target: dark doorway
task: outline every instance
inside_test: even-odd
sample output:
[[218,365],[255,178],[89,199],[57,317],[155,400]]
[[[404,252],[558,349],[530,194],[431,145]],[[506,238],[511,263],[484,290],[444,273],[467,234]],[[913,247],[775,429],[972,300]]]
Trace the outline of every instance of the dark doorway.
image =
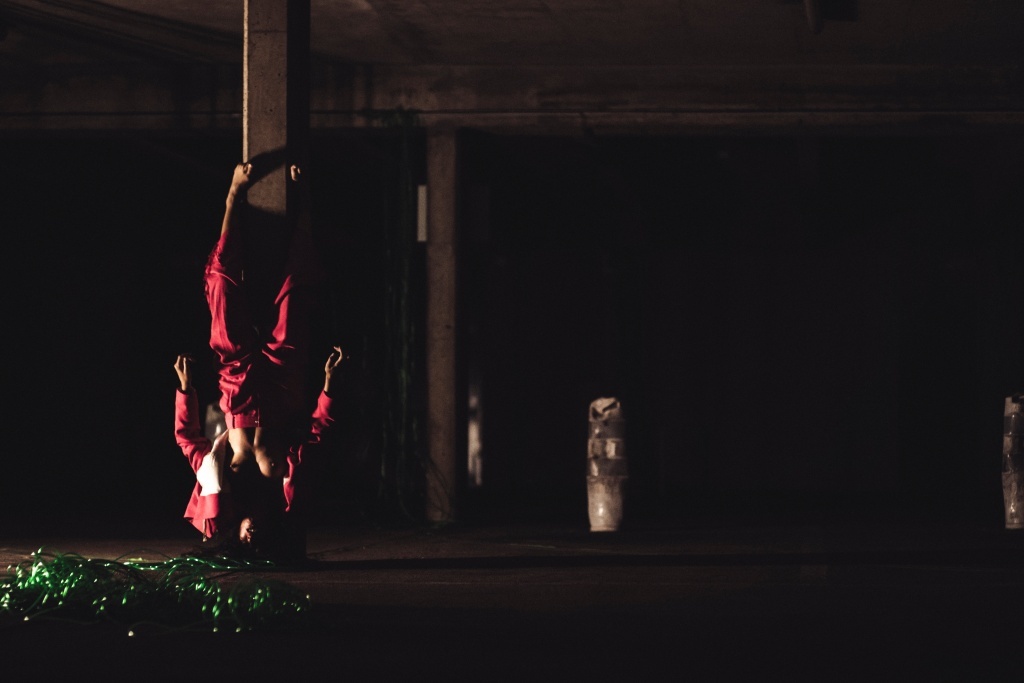
[[706,511],[741,514],[861,514],[874,503],[925,518],[1000,515],[1000,429],[1003,398],[1024,383],[1019,191],[1024,179],[1020,138],[834,135],[700,138],[575,138],[469,137],[464,175],[465,284],[470,362],[481,384],[483,484],[479,499],[494,515],[556,515],[585,520],[586,419],[590,400],[617,395],[627,412],[631,510],[638,516]]

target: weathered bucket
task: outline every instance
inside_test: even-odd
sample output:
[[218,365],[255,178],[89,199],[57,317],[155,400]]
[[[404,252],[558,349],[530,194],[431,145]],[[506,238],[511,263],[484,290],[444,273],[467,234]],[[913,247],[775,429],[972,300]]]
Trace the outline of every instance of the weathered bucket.
[[624,512],[625,488],[628,477],[627,461],[625,451],[625,422],[621,406],[617,398],[600,398],[590,403],[587,467],[588,510],[591,532],[617,531],[622,521]]

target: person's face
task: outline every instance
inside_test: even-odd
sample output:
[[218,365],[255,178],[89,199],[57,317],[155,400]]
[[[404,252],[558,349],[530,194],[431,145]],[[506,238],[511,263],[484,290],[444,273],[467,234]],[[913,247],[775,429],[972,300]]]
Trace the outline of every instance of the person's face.
[[246,517],[241,521],[239,528],[239,541],[246,545],[252,545],[256,530],[255,523],[251,517]]

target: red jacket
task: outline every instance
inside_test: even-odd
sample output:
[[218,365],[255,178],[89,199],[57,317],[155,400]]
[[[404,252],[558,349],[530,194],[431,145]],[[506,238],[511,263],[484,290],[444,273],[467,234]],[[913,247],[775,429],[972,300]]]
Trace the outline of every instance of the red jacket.
[[[234,515],[228,488],[222,488],[227,448],[219,463],[212,453],[212,441],[204,435],[200,423],[196,391],[183,392],[178,388],[175,403],[175,439],[198,478],[183,517],[207,538],[211,537]],[[284,513],[294,515],[300,512],[308,485],[305,480],[306,468],[322,446],[322,438],[334,423],[336,417],[332,414],[333,400],[325,393],[321,391],[312,418],[309,433],[297,444],[291,447],[287,456],[288,472],[282,481]]]

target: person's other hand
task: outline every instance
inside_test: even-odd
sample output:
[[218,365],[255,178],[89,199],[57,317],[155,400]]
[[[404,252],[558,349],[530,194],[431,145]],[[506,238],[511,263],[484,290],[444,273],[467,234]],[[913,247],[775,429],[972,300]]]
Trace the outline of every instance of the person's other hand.
[[179,354],[175,360],[174,367],[179,379],[180,387],[183,392],[189,391],[191,387],[191,380],[192,372],[191,367],[192,361],[191,357],[186,354]]
[[341,362],[347,358],[339,346],[334,346],[332,351],[329,355],[325,365],[325,372],[330,375],[336,368],[340,366]]
[[325,373],[324,393],[328,393],[330,388],[330,380],[335,370],[340,366],[342,362],[348,358],[343,352],[340,346],[334,346],[326,361],[324,369]]

